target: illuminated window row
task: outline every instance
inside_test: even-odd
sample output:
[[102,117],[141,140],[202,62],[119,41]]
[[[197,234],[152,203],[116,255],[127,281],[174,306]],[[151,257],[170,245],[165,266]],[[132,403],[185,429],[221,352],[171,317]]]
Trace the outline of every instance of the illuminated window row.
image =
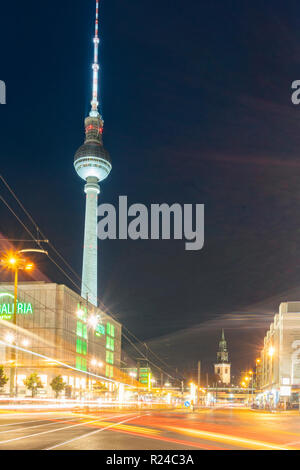
[[114,353],[109,351],[106,351],[106,361],[108,364],[112,364],[113,366],[114,362]]

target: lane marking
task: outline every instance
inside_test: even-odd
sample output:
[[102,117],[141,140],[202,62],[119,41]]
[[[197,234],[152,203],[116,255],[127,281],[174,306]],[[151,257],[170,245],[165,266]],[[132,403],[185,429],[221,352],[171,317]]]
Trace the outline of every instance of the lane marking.
[[77,440],[86,438],[87,437],[97,433],[102,432],[109,429],[135,419],[139,417],[139,415],[126,419],[117,423],[112,424],[101,429],[96,430],[78,437],[74,438],[64,442],[48,448],[44,449],[45,450],[52,450],[59,447],[66,445]]
[[[1,424],[0,427],[4,427],[17,425],[33,423],[44,421],[46,421],[46,419],[44,420],[40,419],[42,420],[39,420],[25,421],[13,423]],[[63,418],[55,418],[58,419],[65,419]]]
[[[63,428],[57,428],[53,430],[41,432],[42,433],[37,433],[20,437],[7,440],[3,441],[0,441],[0,445],[6,444],[7,443],[16,441],[30,438],[59,431],[62,430],[68,429],[80,426],[85,426],[85,425],[103,421],[103,419],[96,419],[98,420],[89,421],[84,423],[80,423],[75,425],[62,427]],[[108,418],[110,419],[117,418],[125,415],[119,415],[117,416],[112,416]]]
[[[33,426],[27,426],[22,428],[6,430],[4,431],[0,431],[0,434],[12,432],[18,432],[29,429],[46,426],[50,426],[56,424],[58,424],[58,422],[66,423],[72,421],[76,422],[75,421],[75,417],[73,418],[66,419],[64,418],[56,418],[56,421],[50,423],[46,423]],[[83,419],[85,418],[80,418]],[[20,423],[23,424],[25,423]],[[55,419],[54,417],[53,419]]]

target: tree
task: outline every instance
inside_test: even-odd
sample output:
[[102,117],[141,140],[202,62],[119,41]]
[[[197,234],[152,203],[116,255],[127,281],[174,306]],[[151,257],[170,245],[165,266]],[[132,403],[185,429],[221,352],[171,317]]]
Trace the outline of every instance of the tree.
[[61,375],[57,375],[59,376],[54,377],[50,384],[51,387],[54,392],[55,392],[56,398],[58,398],[60,393],[64,390],[67,384],[63,381],[63,379]]
[[100,381],[96,381],[93,385],[93,390],[96,394],[100,394],[104,392],[107,392],[108,390],[107,386],[101,382]]
[[31,390],[32,394],[32,397],[35,397],[39,388],[43,388],[43,386],[40,378],[37,373],[33,373],[27,377],[24,381],[24,383],[27,389]]
[[4,367],[2,366],[0,366],[0,389],[1,391],[4,386],[5,386],[9,379],[8,378],[5,374],[4,371]]

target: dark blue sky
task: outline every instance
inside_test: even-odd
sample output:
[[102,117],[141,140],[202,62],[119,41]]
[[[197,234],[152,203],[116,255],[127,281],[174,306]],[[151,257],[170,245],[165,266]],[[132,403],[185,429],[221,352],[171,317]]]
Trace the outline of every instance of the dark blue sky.
[[[101,7],[101,83],[102,109],[105,121],[104,142],[112,157],[113,171],[102,185],[101,201],[116,203],[119,195],[127,195],[130,203],[139,202],[149,205],[156,202],[204,203],[206,207],[206,243],[201,252],[185,252],[182,242],[154,242],[104,241],[100,247],[100,296],[117,318],[142,339],[148,341],[163,358],[181,368],[192,369],[199,358],[207,368],[214,358],[220,329],[226,329],[234,369],[250,364],[268,326],[269,316],[288,295],[300,300],[300,108],[291,104],[291,82],[300,78],[300,6],[298,1],[184,1],[103,0]],[[0,106],[1,154],[1,171],[43,230],[79,273],[81,268],[84,210],[83,183],[73,170],[73,156],[84,138],[83,119],[88,113],[90,101],[94,0],[79,1],[25,2],[17,0],[1,6],[1,51],[0,78],[7,84],[7,106]],[[14,219],[0,205],[1,231],[7,236],[23,235]],[[51,265],[43,260],[40,267],[53,281],[66,282]]]

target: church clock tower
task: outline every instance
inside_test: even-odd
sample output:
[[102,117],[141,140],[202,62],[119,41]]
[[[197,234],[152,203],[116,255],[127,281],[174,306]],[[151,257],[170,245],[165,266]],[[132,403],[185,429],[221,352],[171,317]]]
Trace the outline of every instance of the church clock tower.
[[215,374],[219,376],[222,383],[228,385],[230,384],[230,372],[231,364],[229,363],[228,354],[227,343],[225,339],[224,330],[223,328],[222,330],[222,334],[221,339],[219,343],[219,349],[217,353],[217,363],[214,364],[214,368]]

